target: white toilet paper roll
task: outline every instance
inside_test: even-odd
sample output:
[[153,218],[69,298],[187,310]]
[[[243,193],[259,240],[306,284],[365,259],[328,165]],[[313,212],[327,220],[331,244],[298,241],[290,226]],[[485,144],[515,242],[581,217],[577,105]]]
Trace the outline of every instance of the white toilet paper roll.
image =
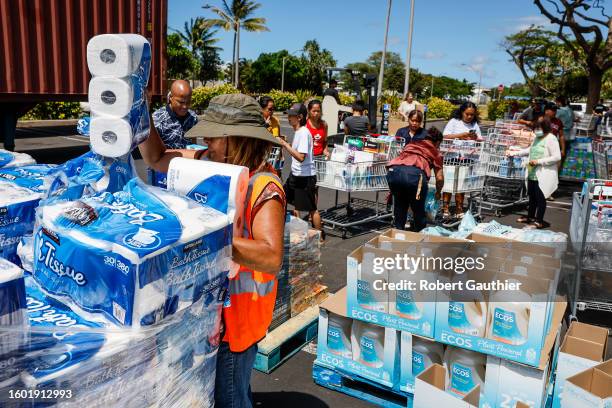
[[[104,34],[93,37],[88,43],[87,48],[87,56],[88,68],[93,76],[111,76],[120,78],[125,77],[134,73],[146,66],[148,71],[148,65],[147,58],[150,62],[150,45],[145,38],[137,34]],[[148,80],[148,72],[146,73],[146,77]]]
[[135,105],[142,102],[142,89],[138,85],[134,86],[132,81],[119,78],[109,77],[93,77],[89,84],[89,91],[88,98],[91,111],[97,114],[103,114],[107,116],[118,117],[122,117],[127,116]]
[[106,157],[120,157],[129,153],[132,149],[134,136],[132,127],[127,120],[111,117],[99,116],[92,119],[90,126],[90,137],[91,149],[96,153]]
[[[249,179],[249,170],[245,167],[207,161],[203,161],[180,158],[175,158],[170,162],[167,180],[168,189],[190,197],[203,204],[215,207],[226,207],[225,213],[234,221],[234,236],[242,236],[243,218]],[[226,180],[213,179],[214,176],[225,176],[229,177],[228,189],[222,188]]]

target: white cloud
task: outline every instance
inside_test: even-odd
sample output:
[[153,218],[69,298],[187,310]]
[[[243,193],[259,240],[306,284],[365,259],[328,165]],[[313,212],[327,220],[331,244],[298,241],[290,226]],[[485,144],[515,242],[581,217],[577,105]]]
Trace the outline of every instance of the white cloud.
[[512,18],[506,18],[502,19],[492,27],[489,30],[493,32],[499,32],[507,34],[515,33],[529,28],[532,26],[541,26],[547,29],[551,29],[552,25],[548,19],[541,15],[531,15]]
[[438,60],[443,59],[446,55],[444,52],[428,51],[418,56],[420,58],[427,60]]

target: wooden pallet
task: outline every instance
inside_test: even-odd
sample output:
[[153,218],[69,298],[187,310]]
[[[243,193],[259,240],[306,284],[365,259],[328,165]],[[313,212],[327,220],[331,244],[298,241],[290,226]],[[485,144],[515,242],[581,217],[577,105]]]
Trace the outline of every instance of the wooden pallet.
[[388,408],[401,408],[412,407],[412,395],[404,392],[394,390],[388,387],[381,385],[356,375],[352,375],[348,373],[326,366],[316,361],[313,365],[313,380],[317,384],[332,390],[340,392],[376,405]]
[[316,337],[317,331],[319,311],[318,306],[313,306],[282,324],[267,335],[263,340],[258,343],[258,353],[256,357],[254,368],[268,374],[304,347],[305,345]]

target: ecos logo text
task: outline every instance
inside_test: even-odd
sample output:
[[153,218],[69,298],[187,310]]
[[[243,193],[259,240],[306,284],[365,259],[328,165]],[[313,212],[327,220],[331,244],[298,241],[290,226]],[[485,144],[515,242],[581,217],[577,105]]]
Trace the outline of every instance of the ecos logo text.
[[466,378],[469,378],[470,376],[470,371],[467,369],[457,365],[454,365],[453,368],[453,374]]
[[110,206],[110,211],[114,214],[122,214],[133,219],[128,223],[135,225],[143,225],[146,223],[162,220],[165,218],[161,215],[156,213],[150,212],[137,208],[134,204],[115,201]]
[[126,235],[123,240],[123,243],[129,247],[135,249],[155,249],[159,247],[161,243],[161,239],[156,235],[160,232],[143,228],[139,228],[137,232]]
[[497,320],[501,320],[505,322],[512,323],[514,322],[514,318],[513,314],[509,313],[506,313],[502,311],[497,311],[496,309],[495,314],[495,319]]

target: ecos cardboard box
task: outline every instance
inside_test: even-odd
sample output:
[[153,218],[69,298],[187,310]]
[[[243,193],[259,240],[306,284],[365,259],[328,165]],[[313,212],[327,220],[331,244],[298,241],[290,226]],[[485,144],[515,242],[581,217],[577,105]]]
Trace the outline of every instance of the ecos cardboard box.
[[447,378],[446,369],[442,366],[438,364],[434,364],[416,377],[413,405],[413,408],[430,408],[434,407],[441,408],[477,408],[480,404],[480,386],[476,386],[471,392],[461,399],[451,394],[446,391]]
[[346,287],[335,294],[327,298],[319,307],[320,312],[318,330],[317,362],[324,366],[341,370],[390,387],[394,387],[398,384],[399,370],[399,333],[393,329],[353,320],[346,313],[347,298]]
[[561,408],[607,408],[612,407],[612,359],[608,361],[568,378],[567,378],[561,398]]
[[604,360],[606,353],[608,337],[608,329],[578,322],[572,322],[566,334],[563,342],[558,353],[555,384],[553,398],[553,408],[557,408],[561,407],[561,400],[564,386],[567,378],[599,364]]

